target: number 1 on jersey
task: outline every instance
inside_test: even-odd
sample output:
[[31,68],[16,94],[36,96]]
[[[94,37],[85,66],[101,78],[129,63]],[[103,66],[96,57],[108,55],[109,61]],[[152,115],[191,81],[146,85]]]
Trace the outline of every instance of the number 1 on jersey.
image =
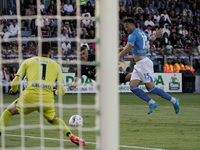
[[42,69],[42,80],[45,80],[46,78],[46,64],[41,64],[43,68]]

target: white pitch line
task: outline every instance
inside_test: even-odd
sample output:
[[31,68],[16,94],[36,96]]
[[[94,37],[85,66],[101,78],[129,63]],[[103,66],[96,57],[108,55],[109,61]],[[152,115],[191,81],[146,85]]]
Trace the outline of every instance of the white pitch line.
[[[149,107],[149,105],[121,105],[119,106],[126,107]],[[200,111],[200,108],[186,107],[181,107],[180,105],[181,110],[182,108],[185,109],[199,109]],[[171,108],[173,107],[167,106],[160,106],[160,105],[157,107],[166,108]]]
[[[133,149],[137,149],[152,150],[164,150],[166,149],[161,149],[153,148],[143,147],[131,146],[123,145],[119,145],[119,147],[128,148]],[[71,140],[62,139],[50,138],[44,137],[40,137],[28,136],[24,136],[25,138],[40,139],[48,140],[61,141],[69,141]],[[6,136],[19,137],[23,137],[20,135],[16,135],[6,134],[2,134]],[[95,145],[98,143],[90,142],[86,142],[86,144],[91,144]]]

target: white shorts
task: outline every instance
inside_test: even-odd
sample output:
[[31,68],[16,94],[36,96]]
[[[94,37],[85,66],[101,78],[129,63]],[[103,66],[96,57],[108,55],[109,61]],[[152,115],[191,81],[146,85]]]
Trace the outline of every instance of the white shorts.
[[134,67],[134,69],[132,73],[131,80],[139,80],[143,82],[143,83],[147,83],[155,81],[154,80],[154,73],[153,62],[148,58],[146,58],[141,60],[135,63],[137,64]]

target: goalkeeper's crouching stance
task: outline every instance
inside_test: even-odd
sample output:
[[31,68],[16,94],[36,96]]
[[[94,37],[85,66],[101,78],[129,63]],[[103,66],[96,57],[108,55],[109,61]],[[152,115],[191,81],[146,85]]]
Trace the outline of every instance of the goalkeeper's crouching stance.
[[[19,84],[26,74],[28,81],[27,88],[23,91],[21,96],[8,106],[1,116],[0,121],[0,126],[4,124],[4,127],[8,126],[11,117],[14,115],[24,113],[22,114],[26,115],[34,111],[39,111],[50,124],[54,125],[57,129],[62,131],[71,141],[77,145],[85,146],[85,141],[77,136],[72,134],[72,133],[68,128],[63,120],[57,117],[55,113],[54,101],[53,86],[55,81],[57,81],[57,90],[54,91],[55,94],[61,96],[65,94],[64,86],[63,82],[62,71],[60,67],[56,62],[49,58],[51,54],[49,42],[42,42],[42,57],[36,56],[38,57],[33,57],[24,61],[20,67],[12,83],[11,87],[10,94],[16,94],[18,89]],[[40,111],[41,106],[43,111],[42,114]],[[63,126],[60,129],[59,125]],[[0,136],[1,134],[1,127],[0,129]],[[42,106],[40,105],[42,100]],[[38,55],[38,50],[37,53]]]

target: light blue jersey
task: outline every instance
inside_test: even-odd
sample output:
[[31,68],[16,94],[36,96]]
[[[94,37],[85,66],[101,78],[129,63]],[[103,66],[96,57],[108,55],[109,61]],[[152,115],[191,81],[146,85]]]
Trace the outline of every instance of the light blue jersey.
[[128,43],[132,44],[134,46],[131,49],[134,55],[141,56],[147,56],[146,53],[148,49],[148,47],[147,43],[150,38],[150,36],[148,35],[139,28],[135,28],[132,33],[128,36]]

